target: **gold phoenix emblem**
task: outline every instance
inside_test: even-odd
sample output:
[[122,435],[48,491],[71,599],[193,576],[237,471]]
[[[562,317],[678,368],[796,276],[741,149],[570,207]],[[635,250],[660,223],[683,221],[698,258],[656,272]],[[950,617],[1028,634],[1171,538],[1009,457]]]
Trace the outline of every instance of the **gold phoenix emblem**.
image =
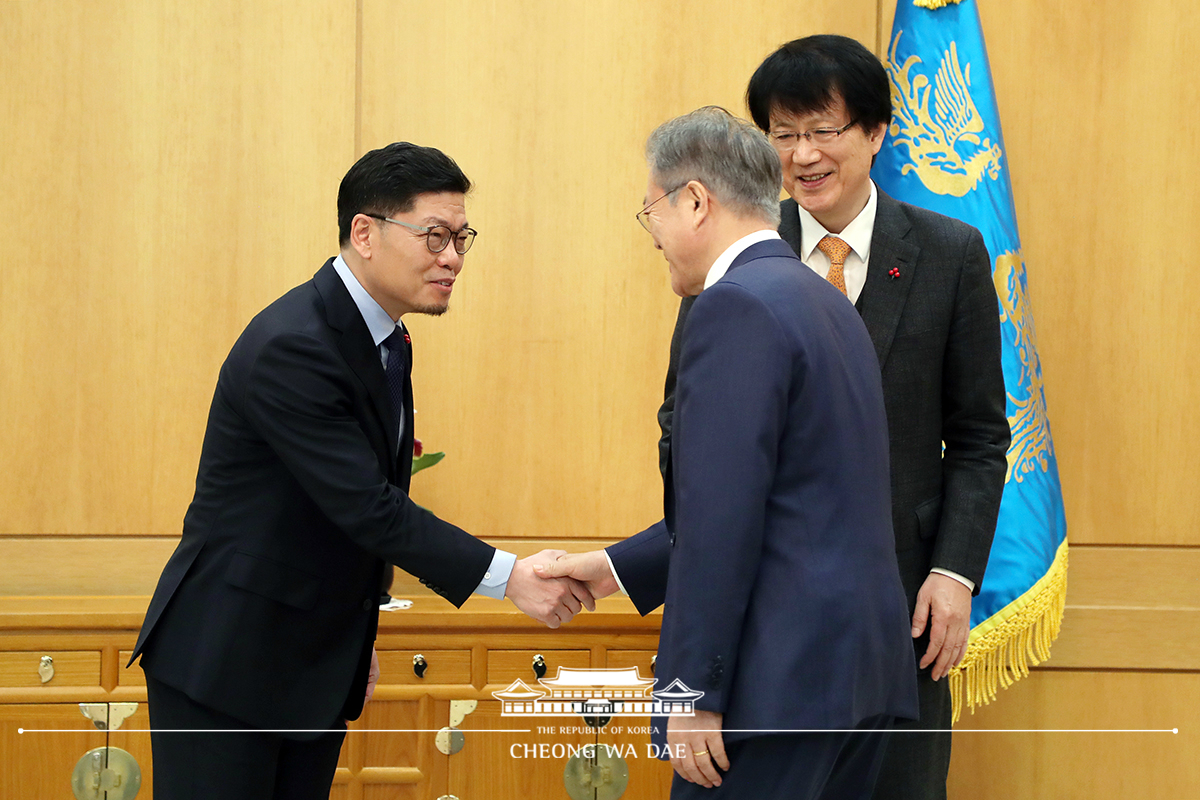
[[1041,366],[1037,352],[1034,325],[1025,289],[1025,265],[1020,251],[1004,253],[996,259],[993,279],[1001,307],[1001,322],[1010,322],[1016,333],[1015,350],[1021,363],[1021,371],[1016,386],[1028,389],[1023,399],[1009,392],[1008,397],[1015,407],[1015,414],[1008,418],[1011,432],[1011,443],[1007,454],[1008,468],[1005,481],[1015,478],[1019,484],[1026,474],[1036,469],[1048,471],[1048,458],[1054,454],[1046,409]]
[[[931,86],[927,76],[919,72],[911,74],[914,67],[922,63],[918,56],[912,55],[897,69],[895,54],[902,31],[896,34],[889,51],[887,67],[891,89],[893,116],[890,132],[895,146],[907,146],[911,162],[902,166],[902,175],[915,172],[927,189],[935,194],[962,197],[975,188],[985,175],[995,180],[999,175],[1001,152],[1000,146],[978,136],[984,129],[984,123],[970,94],[970,64],[963,70],[959,62],[955,42],[943,55]],[[960,149],[971,153],[965,159]]]

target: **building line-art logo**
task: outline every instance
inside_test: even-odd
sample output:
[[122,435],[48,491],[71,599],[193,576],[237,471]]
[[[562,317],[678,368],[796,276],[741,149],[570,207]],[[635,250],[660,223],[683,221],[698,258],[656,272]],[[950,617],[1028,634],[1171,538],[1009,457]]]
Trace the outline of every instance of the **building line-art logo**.
[[694,702],[703,696],[705,692],[692,690],[678,679],[660,691],[651,691],[656,679],[642,678],[638,667],[587,669],[559,667],[555,678],[541,678],[537,681],[544,689],[531,687],[518,678],[504,690],[491,692],[502,703],[501,716],[572,716],[581,714],[611,716],[694,716]]

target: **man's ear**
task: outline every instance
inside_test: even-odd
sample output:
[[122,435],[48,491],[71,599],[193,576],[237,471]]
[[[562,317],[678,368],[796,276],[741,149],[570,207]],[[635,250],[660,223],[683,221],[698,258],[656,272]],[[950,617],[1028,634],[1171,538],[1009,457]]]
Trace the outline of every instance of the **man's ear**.
[[362,259],[370,259],[373,251],[373,243],[371,238],[372,224],[371,218],[364,214],[358,214],[351,220],[350,233],[350,245]]
[[887,123],[881,122],[874,128],[867,131],[868,141],[872,148],[872,156],[877,155],[881,148],[886,135],[888,126]]
[[714,199],[706,187],[700,182],[692,179],[682,190],[678,202],[686,204],[685,210],[691,214],[693,227],[697,227],[711,214]]

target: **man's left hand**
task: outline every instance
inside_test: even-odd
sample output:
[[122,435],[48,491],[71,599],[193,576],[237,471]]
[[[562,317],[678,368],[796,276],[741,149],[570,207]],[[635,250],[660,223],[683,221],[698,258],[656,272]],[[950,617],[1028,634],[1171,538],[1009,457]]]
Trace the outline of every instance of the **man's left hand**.
[[380,675],[380,668],[376,650],[373,648],[364,703],[369,702],[373,694]]
[[723,745],[722,728],[723,714],[714,712],[696,710],[693,717],[669,717],[667,739],[673,769],[684,779],[708,788],[721,785],[721,775],[716,769],[729,770],[729,762]]
[[970,630],[971,590],[963,583],[941,573],[930,573],[918,593],[912,624],[912,636],[917,639],[929,624],[929,645],[918,666],[923,669],[932,664],[931,677],[935,681],[948,674],[949,670],[960,663],[966,652]]

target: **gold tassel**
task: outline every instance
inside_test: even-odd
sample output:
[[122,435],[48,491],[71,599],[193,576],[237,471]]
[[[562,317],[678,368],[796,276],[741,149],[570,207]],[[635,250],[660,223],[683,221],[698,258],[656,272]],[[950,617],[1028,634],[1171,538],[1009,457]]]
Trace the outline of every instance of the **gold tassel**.
[[[998,688],[1006,688],[1029,674],[1029,668],[1049,658],[1051,645],[1060,632],[1065,605],[1067,582],[1068,544],[1064,540],[1046,574],[1021,596],[972,630],[966,655],[960,665],[949,672],[948,678],[952,701],[952,721],[957,723],[961,714],[964,689],[968,706],[973,714],[977,706],[985,705],[996,698]],[[933,2],[937,0],[913,0],[917,2]]]
[[913,5],[917,7],[932,10],[936,10],[952,4],[958,4],[962,0],[913,0]]

